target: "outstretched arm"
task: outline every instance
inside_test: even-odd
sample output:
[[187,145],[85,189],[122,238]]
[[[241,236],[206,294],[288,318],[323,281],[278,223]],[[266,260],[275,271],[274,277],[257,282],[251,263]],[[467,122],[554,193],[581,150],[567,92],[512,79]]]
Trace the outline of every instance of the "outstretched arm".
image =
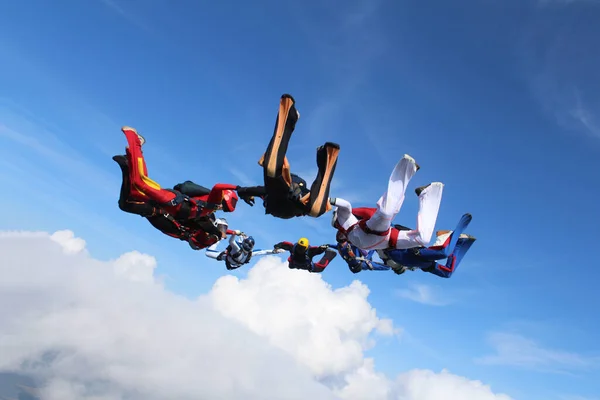
[[323,245],[316,247],[317,246],[313,246],[309,247],[308,252],[309,259],[317,255],[319,255],[323,253],[328,249],[328,245]]
[[210,258],[214,259],[218,259],[217,258],[221,252],[217,250],[218,244],[219,246],[220,241],[217,242],[213,244],[205,250],[205,255]]
[[284,241],[283,241],[274,245],[274,249],[281,249],[289,251],[293,250],[292,249],[294,244],[290,242]]
[[207,200],[207,204],[206,208],[202,210],[200,216],[205,216],[212,213],[220,207],[223,200],[223,190],[236,190],[237,185],[217,183],[219,184],[214,185],[209,194]]
[[266,194],[265,186],[261,186],[245,187],[237,186],[236,189],[238,196],[248,204],[253,207],[255,201],[254,197],[261,197],[263,200]]
[[260,250],[252,251],[252,256],[259,256],[275,254],[282,253],[280,252],[285,251],[282,249],[267,249],[263,250]]
[[231,247],[231,254],[235,254],[239,252],[240,251],[240,247],[236,241],[237,233],[236,231],[236,235],[231,235],[229,238],[229,243]]

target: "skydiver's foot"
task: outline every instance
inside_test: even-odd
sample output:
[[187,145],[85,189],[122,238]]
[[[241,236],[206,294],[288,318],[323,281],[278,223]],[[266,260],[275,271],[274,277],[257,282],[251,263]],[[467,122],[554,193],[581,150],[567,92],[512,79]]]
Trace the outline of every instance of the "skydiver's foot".
[[321,147],[329,147],[337,149],[340,149],[340,145],[336,143],[332,142],[327,142]]
[[294,104],[295,102],[295,100],[293,96],[289,94],[285,93],[280,97],[283,98],[287,98],[291,99]]
[[398,266],[400,267],[392,267],[392,270],[395,274],[400,275],[407,271],[407,267],[403,266]]
[[459,238],[463,239],[476,240],[476,238],[474,236],[466,234],[464,234],[464,233],[460,235]]
[[122,155],[116,155],[111,158],[116,162],[122,167],[128,168],[128,161],[126,156]]
[[419,164],[418,164],[414,158],[407,154],[406,154],[402,157],[409,160],[413,162],[414,163],[416,167],[416,171],[418,171],[420,168]]
[[123,132],[127,131],[131,131],[135,133],[140,141],[140,145],[142,146],[144,145],[146,141],[144,137],[140,134],[138,133],[136,129],[128,126],[123,126],[122,129]]
[[431,185],[432,184],[427,184],[429,185],[422,186],[415,189],[415,192],[417,196],[420,196],[423,191]]
[[433,182],[429,184],[415,189],[415,193],[419,196],[423,193],[424,190],[433,185],[434,187],[438,187],[440,191],[443,188],[444,184],[440,182]]

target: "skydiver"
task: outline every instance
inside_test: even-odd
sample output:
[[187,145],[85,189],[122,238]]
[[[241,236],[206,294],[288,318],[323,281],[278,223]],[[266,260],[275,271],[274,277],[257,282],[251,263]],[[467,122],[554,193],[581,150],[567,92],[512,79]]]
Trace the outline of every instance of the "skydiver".
[[188,219],[182,222],[177,220],[166,210],[154,204],[148,198],[142,199],[137,199],[132,196],[132,188],[130,179],[129,162],[126,156],[122,155],[117,155],[112,158],[120,166],[122,174],[122,182],[118,204],[120,209],[125,212],[142,216],[148,220],[153,226],[164,234],[187,242],[192,249],[199,250],[207,247],[226,237],[226,234],[231,232],[225,219],[217,219],[213,213],[209,215],[192,220]]
[[220,261],[225,260],[226,268],[230,270],[236,269],[245,264],[248,264],[253,256],[265,255],[278,253],[285,250],[260,250],[254,251],[255,242],[252,236],[248,236],[236,229],[229,237],[229,244],[224,251],[218,251],[217,248],[219,243],[215,243],[206,250],[206,256]]
[[[312,273],[321,273],[336,256],[337,252],[328,248],[328,245],[314,246],[310,246],[307,238],[302,238],[295,244],[285,241],[273,245],[275,250],[282,249],[290,252],[290,257],[288,257],[288,267],[291,269],[299,269],[306,270]],[[321,259],[317,263],[313,262],[313,257],[325,253]]]
[[[126,126],[121,128],[127,139],[126,157],[129,165],[129,179],[131,183],[131,198],[142,201],[146,200],[160,208],[165,210],[177,220],[182,221],[208,216],[218,210],[226,212],[233,212],[237,206],[238,196],[235,191],[240,186],[218,183],[209,190],[190,181],[186,181],[177,185],[172,189],[165,189],[148,177],[146,164],[143,156],[142,147],[146,140],[134,129]],[[253,202],[249,201],[246,196],[239,196],[251,206]]]
[[290,139],[300,116],[295,107],[295,100],[290,94],[282,94],[273,135],[265,152],[258,162],[263,169],[264,186],[257,186],[238,189],[238,194],[243,195],[261,197],[265,208],[265,213],[281,219],[287,219],[304,216],[318,217],[331,210],[331,206],[328,201],[330,187],[337,163],[340,147],[337,143],[328,142],[317,148],[317,161],[318,171],[315,179],[309,189],[305,180],[299,176],[290,172],[290,167],[286,155]]
[[337,244],[333,245],[333,244],[328,245],[329,248],[337,249],[337,251],[347,264],[351,272],[356,274],[364,270],[372,270],[387,271],[391,267],[372,261],[372,256],[375,252],[375,250],[368,251],[360,249],[348,242],[344,234],[340,232],[336,235]]
[[391,248],[402,249],[427,246],[431,239],[440,207],[444,185],[440,182],[434,182],[428,185],[417,188],[415,192],[419,198],[419,208],[417,218],[417,230],[402,231],[390,225],[404,202],[407,185],[419,168],[414,159],[406,154],[402,159],[397,163],[389,179],[387,189],[377,202],[377,208],[355,208],[346,200],[339,198],[330,198],[330,203],[336,207],[332,220],[332,225],[347,236],[350,243],[363,250],[373,250]]
[[[456,270],[464,256],[476,240],[476,238],[463,232],[469,224],[472,218],[471,214],[468,213],[463,215],[454,231],[438,231],[435,243],[431,246],[418,248],[377,250],[378,254],[385,264],[391,268],[396,274],[402,274],[408,269],[413,269],[418,268],[425,272],[431,273],[444,278],[450,278]],[[438,263],[441,259],[446,259],[445,264]]]

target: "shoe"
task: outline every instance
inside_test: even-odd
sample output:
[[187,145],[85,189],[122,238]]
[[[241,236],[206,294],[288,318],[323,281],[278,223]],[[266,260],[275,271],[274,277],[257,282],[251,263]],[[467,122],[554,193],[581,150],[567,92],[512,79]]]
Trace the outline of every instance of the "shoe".
[[407,154],[405,154],[403,158],[405,158],[411,161],[415,164],[416,168],[416,172],[417,171],[421,168],[420,167],[418,163],[417,164],[414,158]]
[[427,184],[429,185],[422,186],[415,189],[415,192],[417,196],[420,196],[423,191],[432,184]]
[[123,166],[127,167],[128,165],[128,161],[126,156],[124,155],[116,155],[111,158],[121,166]]

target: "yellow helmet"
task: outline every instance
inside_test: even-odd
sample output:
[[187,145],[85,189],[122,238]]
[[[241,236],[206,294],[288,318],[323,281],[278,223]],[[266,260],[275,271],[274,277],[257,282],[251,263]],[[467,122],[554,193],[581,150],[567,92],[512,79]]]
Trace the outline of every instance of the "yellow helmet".
[[308,248],[309,246],[309,242],[307,238],[300,238],[298,241],[298,245],[301,247]]

